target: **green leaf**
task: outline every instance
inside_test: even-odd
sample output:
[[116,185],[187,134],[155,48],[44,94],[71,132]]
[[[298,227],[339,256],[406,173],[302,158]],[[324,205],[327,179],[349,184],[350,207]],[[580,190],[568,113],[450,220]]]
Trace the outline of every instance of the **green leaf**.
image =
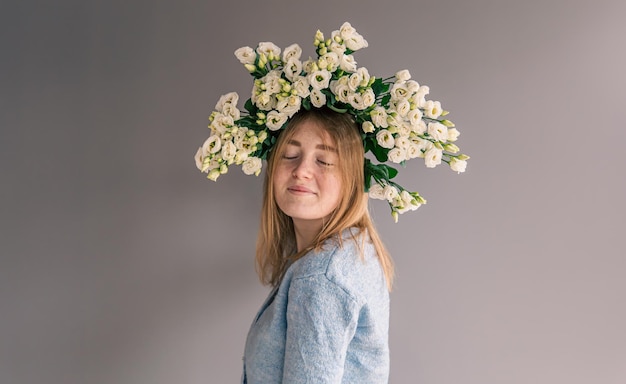
[[384,81],[380,78],[376,78],[374,82],[372,83],[371,87],[375,94],[379,95],[388,91],[389,89],[389,84],[382,82]]
[[245,101],[244,107],[248,112],[251,115],[255,115],[257,111],[257,109],[253,102],[252,101],[250,97],[246,102]]
[[381,100],[381,106],[386,107],[388,106],[391,96],[388,94],[386,94]]
[[388,179],[392,179],[398,174],[398,170],[390,166],[384,164],[380,164],[385,168],[388,175]]
[[386,162],[388,159],[388,155],[389,149],[388,149],[381,147],[376,143],[375,145],[373,145],[371,150],[374,155],[378,161],[382,162]]

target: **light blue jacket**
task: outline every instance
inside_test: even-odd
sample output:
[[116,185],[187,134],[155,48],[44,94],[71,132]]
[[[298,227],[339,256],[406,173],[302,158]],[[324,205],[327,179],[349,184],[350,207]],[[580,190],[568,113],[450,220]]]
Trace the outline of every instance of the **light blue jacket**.
[[241,383],[254,384],[293,383],[354,383],[363,384],[388,382],[389,368],[388,330],[389,318],[389,295],[384,275],[372,244],[367,241],[358,243],[364,245],[364,259],[360,258],[359,248],[350,235],[350,231],[344,231],[342,247],[336,239],[327,241],[319,252],[310,252],[293,263],[288,269],[279,286],[272,291],[253,322],[246,341],[244,356],[244,370]]

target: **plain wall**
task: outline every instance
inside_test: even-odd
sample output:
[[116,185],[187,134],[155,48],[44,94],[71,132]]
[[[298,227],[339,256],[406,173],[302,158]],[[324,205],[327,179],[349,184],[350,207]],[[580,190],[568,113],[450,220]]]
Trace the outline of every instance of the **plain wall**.
[[314,54],[312,43],[317,28],[328,34],[348,20],[370,44],[354,57],[374,75],[389,76],[408,68],[418,82],[431,86],[431,98],[441,101],[460,131],[459,147],[472,157],[466,173],[458,175],[445,167],[427,169],[416,161],[401,172],[401,183],[420,192],[429,203],[393,224],[386,203],[375,201],[370,206],[383,238],[395,259],[398,274],[391,308],[391,383],[466,384],[622,384],[626,382],[626,260],[623,246],[626,186],[624,174],[626,61],[626,3],[620,0],[576,1],[282,1],[59,1],[2,2],[0,11],[0,382],[10,384],[99,384],[238,383],[244,342],[249,324],[268,291],[258,283],[253,262],[262,178],[246,176],[236,167],[214,184],[196,169],[192,156],[208,135],[207,118],[221,94],[234,90],[247,99],[253,81],[232,53],[237,48],[269,40],[281,47],[298,42],[307,56]]

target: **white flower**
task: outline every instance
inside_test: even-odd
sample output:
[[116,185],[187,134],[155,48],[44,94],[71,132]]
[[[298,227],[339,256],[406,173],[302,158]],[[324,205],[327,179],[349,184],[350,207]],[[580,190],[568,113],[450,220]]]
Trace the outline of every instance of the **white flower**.
[[419,137],[418,137],[413,140],[413,142],[416,146],[418,151],[419,151],[419,156],[417,157],[424,157],[426,152],[432,148],[433,146],[432,142],[428,140],[423,139]]
[[398,114],[402,117],[406,117],[411,110],[410,102],[406,99],[401,99],[403,100],[398,100],[395,104],[395,109]]
[[311,104],[317,108],[320,108],[326,104],[326,95],[321,92],[321,91],[317,89],[313,89],[310,94],[310,98]]
[[407,158],[410,159],[416,158],[423,154],[420,149],[415,143],[411,142],[406,148]]
[[280,48],[273,43],[271,42],[260,42],[256,50],[258,54],[265,54],[268,58],[270,60],[275,59],[279,59],[281,51]]
[[410,94],[413,94],[418,91],[419,87],[419,85],[416,81],[412,80],[408,80],[405,84]]
[[350,105],[354,108],[358,110],[362,110],[365,109],[365,108],[362,95],[358,93],[352,93],[350,96],[349,101]]
[[303,68],[306,73],[310,74],[318,70],[317,61],[310,58],[304,62],[303,63]]
[[357,67],[357,63],[352,55],[342,55],[338,58],[340,59],[340,63],[339,67],[346,72],[352,72],[356,71]]
[[277,70],[272,70],[266,75],[260,79],[263,83],[266,92],[273,94],[278,93],[282,90],[282,85],[280,81],[281,79],[281,73]]
[[254,174],[258,176],[261,170],[262,166],[262,161],[260,158],[256,157],[248,157],[243,163],[242,168],[243,172],[247,175],[251,175]]
[[376,183],[369,187],[369,191],[368,194],[370,198],[380,200],[386,200],[383,187],[380,184]]
[[281,128],[287,120],[288,117],[285,113],[279,112],[275,110],[271,110],[267,115],[266,125],[270,130],[275,131]]
[[228,105],[232,105],[236,106],[238,102],[239,98],[239,97],[238,93],[234,92],[230,92],[221,96],[217,103],[216,102],[215,110],[221,112],[223,111],[224,106]]
[[374,132],[375,129],[373,123],[369,121],[365,121],[362,125],[361,127],[364,133],[369,133]]
[[231,117],[235,121],[239,119],[240,117],[240,110],[235,106],[237,105],[228,103],[223,105],[222,112],[223,114]]
[[331,78],[331,74],[328,70],[322,69],[311,73],[308,77],[309,82],[311,86],[314,90],[319,90],[323,89],[328,88]]
[[393,135],[386,129],[381,129],[381,130],[377,132],[376,137],[378,143],[381,147],[385,148],[390,149],[394,147],[395,141]]
[[435,119],[439,117],[443,111],[440,102],[437,101],[427,100],[424,106],[424,112],[426,116],[430,118]]
[[371,77],[367,69],[368,68],[362,67],[358,68],[355,72],[360,74],[362,79],[360,86],[364,87],[368,85],[370,81]]
[[367,41],[359,34],[356,31],[350,24],[351,23],[346,22],[342,26],[339,31],[340,35],[344,42],[347,48],[353,51],[356,51],[360,49],[368,46]]
[[277,100],[274,96],[267,92],[264,92],[258,95],[257,95],[255,104],[258,108],[262,110],[267,111],[274,109],[276,105]]
[[382,107],[381,106],[377,106],[370,112],[370,116],[374,125],[377,127],[383,128],[387,128],[388,126],[387,118],[387,114],[386,110]]
[[418,202],[416,200],[408,191],[404,190],[400,193],[399,199],[401,200],[402,207],[398,209],[399,213],[404,213],[408,211],[412,211],[417,209],[422,205]]
[[356,91],[358,88],[367,86],[370,80],[370,76],[368,71],[365,67],[360,67],[355,72],[348,76],[347,82],[349,86],[352,91]]
[[415,125],[411,124],[411,131],[419,135],[420,135],[426,132],[427,128],[426,122],[423,120],[418,120]]
[[357,70],[358,71],[353,73],[349,76],[348,81],[348,85],[351,91],[356,91],[359,86],[360,86],[363,79],[362,73],[361,73]]
[[397,82],[395,83],[394,83],[390,90],[391,100],[395,101],[407,99],[409,96],[409,91],[404,82]]
[[247,65],[245,64],[251,65],[255,64],[256,56],[257,56],[255,51],[251,48],[247,46],[246,47],[242,47],[238,49],[235,51],[235,55],[240,62],[245,65]]
[[322,66],[318,64],[320,68],[325,69],[331,72],[332,72],[336,71],[339,66],[340,62],[339,56],[337,53],[333,52],[328,52],[319,59],[324,61],[326,65],[322,67]]
[[232,141],[226,141],[222,146],[221,154],[223,159],[228,162],[230,163],[234,158],[237,151],[237,149],[235,145]]
[[449,164],[452,170],[457,172],[458,173],[465,172],[467,164],[467,160],[460,160],[455,157],[452,157]]
[[348,76],[341,76],[338,80],[334,80],[330,82],[329,87],[331,91],[336,97],[340,101],[344,103],[349,103],[350,98],[352,93],[348,84]]
[[393,162],[394,163],[400,163],[405,160],[406,160],[406,151],[400,148],[396,147],[395,147],[389,151],[388,156],[389,160]]
[[410,72],[406,69],[399,71],[395,74],[396,79],[399,81],[406,81],[410,79],[411,77]]
[[390,110],[387,116],[388,129],[393,133],[397,133],[399,131],[399,127],[402,126],[402,119],[397,113],[393,113],[393,112],[394,111]]
[[395,147],[399,148],[400,149],[405,150],[411,145],[411,141],[408,137],[404,136],[399,136],[395,138],[395,144],[394,142]]
[[344,22],[338,31],[334,31],[333,34],[338,34],[341,39],[345,39],[357,33],[355,28],[351,26],[352,25],[348,22]]
[[233,117],[229,115],[225,115],[221,113],[216,113],[213,120],[209,126],[213,131],[218,132],[223,134],[226,130],[232,127],[234,123]]
[[[406,115],[411,127],[416,129],[419,123],[422,119],[423,115],[420,109],[416,108],[411,110]],[[423,130],[422,132],[419,133],[423,133]]]
[[397,188],[391,185],[385,185],[383,189],[383,193],[386,200],[390,202],[394,199],[399,196],[399,192],[398,192]]
[[418,90],[410,97],[410,101],[416,105],[421,108],[425,108],[424,107],[426,103],[425,97],[429,92],[429,87],[427,86],[419,86]]
[[412,131],[410,124],[405,120],[401,120],[399,125],[398,128],[398,135],[404,137],[408,138]]
[[300,74],[302,71],[302,64],[298,59],[294,58],[290,58],[285,64],[283,70],[284,73],[286,78],[293,82]]
[[277,110],[283,113],[289,117],[293,116],[297,112],[300,110],[301,104],[301,97],[294,95],[285,98],[279,101],[276,106]]
[[363,108],[361,109],[366,109],[373,105],[374,104],[376,100],[376,96],[371,88],[367,88],[362,94],[362,100]]
[[328,47],[329,51],[336,53],[340,59],[345,53],[346,49],[345,45],[339,43],[333,40],[332,39],[330,47],[329,45]]
[[282,57],[282,61],[286,63],[287,62],[292,59],[299,61],[302,53],[302,51],[301,47],[297,44],[293,44],[284,49]]
[[443,124],[436,122],[430,122],[432,123],[428,123],[428,134],[435,140],[444,142],[447,140],[448,136],[448,128],[443,125]]
[[198,169],[202,171],[203,167],[204,151],[202,147],[199,147],[194,157],[196,166]]
[[306,98],[310,94],[309,85],[310,87],[307,77],[301,76],[297,76],[293,81],[292,86],[298,96],[302,98]]
[[236,142],[238,140],[242,140],[247,136],[248,128],[244,127],[234,127],[231,131],[232,136],[234,141]]
[[440,164],[442,159],[442,150],[436,147],[437,146],[433,146],[429,149],[428,149],[424,155],[425,163],[426,167],[431,168],[433,168]]
[[448,130],[448,141],[452,142],[456,141],[460,133],[456,128],[451,128],[449,129]]
[[245,150],[241,150],[238,146],[238,150],[236,154],[235,153],[234,162],[235,164],[240,165],[248,158],[249,154],[249,152]]

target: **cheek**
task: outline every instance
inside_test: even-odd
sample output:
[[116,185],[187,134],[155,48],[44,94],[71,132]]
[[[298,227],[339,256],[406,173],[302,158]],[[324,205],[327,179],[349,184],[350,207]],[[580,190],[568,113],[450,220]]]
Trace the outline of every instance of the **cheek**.
[[273,182],[275,186],[278,184],[285,182],[290,176],[291,174],[290,170],[283,164],[279,164],[276,168],[273,177]]
[[338,204],[341,199],[342,189],[342,183],[341,179],[337,176],[334,176],[327,181],[327,185],[329,194],[335,202],[335,204]]

